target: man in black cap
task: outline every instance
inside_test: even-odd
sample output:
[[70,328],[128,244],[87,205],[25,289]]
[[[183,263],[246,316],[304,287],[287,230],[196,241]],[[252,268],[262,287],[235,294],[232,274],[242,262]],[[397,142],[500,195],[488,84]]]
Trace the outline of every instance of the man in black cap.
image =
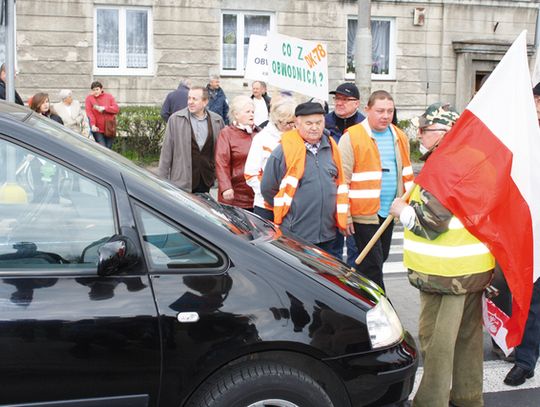
[[274,206],[274,222],[280,226],[284,234],[298,236],[328,251],[332,247],[336,234],[336,226],[345,231],[348,211],[348,190],[344,180],[339,151],[335,142],[324,128],[324,109],[319,103],[307,102],[297,106],[295,113],[296,129],[283,133],[280,145],[274,149],[267,162],[261,184],[261,191],[265,201]]
[[[337,87],[335,91],[330,92],[334,97],[334,111],[325,115],[325,127],[330,133],[337,144],[346,129],[358,123],[362,122],[365,118],[359,111],[360,100],[359,99],[359,91],[355,84],[350,82],[345,82]],[[347,250],[347,264],[352,267],[355,266],[355,261],[359,253],[353,236],[346,238]],[[334,246],[330,251],[335,257],[342,258],[343,254],[344,238],[339,233],[336,237]]]

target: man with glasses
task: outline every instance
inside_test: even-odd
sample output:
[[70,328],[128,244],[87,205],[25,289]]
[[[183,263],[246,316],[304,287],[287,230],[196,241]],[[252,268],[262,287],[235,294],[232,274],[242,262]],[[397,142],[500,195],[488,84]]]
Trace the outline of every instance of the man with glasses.
[[[344,173],[349,185],[350,218],[348,222],[348,234],[353,232],[358,250],[362,251],[388,216],[391,203],[397,196],[401,196],[413,184],[413,174],[410,158],[408,138],[400,129],[391,124],[394,113],[394,100],[388,92],[379,90],[370,95],[366,108],[367,118],[360,123],[350,127],[340,139],[339,146],[342,157]],[[384,289],[382,270],[384,261],[388,258],[392,239],[393,223],[384,232],[357,269],[362,274],[376,283]]]
[[[416,407],[455,406],[483,406],[483,344],[482,321],[482,293],[491,281],[495,260],[487,248],[463,226],[461,222],[428,191],[417,185],[413,188],[409,202],[397,197],[392,204],[390,213],[399,218],[404,227],[404,264],[407,268],[409,282],[420,291],[419,340],[424,366],[424,372],[412,405]],[[418,130],[418,138],[425,152],[422,159],[427,160],[460,116],[449,104],[436,103],[429,106],[421,116],[412,120]]]
[[[334,97],[334,110],[325,116],[325,127],[330,133],[337,144],[346,129],[358,123],[362,122],[365,118],[363,114],[359,112],[359,91],[354,83],[347,82],[338,86],[335,91],[330,92]],[[350,267],[355,266],[354,262],[359,253],[353,236],[346,237],[347,251],[347,262]],[[342,234],[337,234],[334,245],[329,252],[339,259],[343,259],[343,254],[344,238]]]

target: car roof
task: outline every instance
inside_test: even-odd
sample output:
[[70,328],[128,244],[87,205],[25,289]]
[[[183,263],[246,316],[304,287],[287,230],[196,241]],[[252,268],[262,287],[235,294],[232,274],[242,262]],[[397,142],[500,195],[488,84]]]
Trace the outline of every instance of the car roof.
[[23,106],[13,103],[7,102],[4,100],[0,100],[0,114],[8,115],[20,121],[26,121],[35,112],[25,106]]

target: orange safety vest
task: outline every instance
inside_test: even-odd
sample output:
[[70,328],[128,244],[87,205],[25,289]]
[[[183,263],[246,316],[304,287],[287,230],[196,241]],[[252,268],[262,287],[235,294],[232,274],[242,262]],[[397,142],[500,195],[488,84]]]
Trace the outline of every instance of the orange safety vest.
[[[298,185],[299,181],[303,176],[305,168],[306,150],[304,141],[296,129],[287,132],[282,135],[281,142],[284,154],[286,165],[286,173],[280,184],[279,190],[274,199],[274,223],[281,224],[289,210]],[[338,171],[338,175],[336,181],[337,188],[336,205],[336,225],[341,229],[345,229],[347,225],[348,203],[348,188],[343,174],[341,158],[337,145],[333,139],[329,136],[332,152],[332,157]]]
[[[380,208],[380,199],[382,179],[382,169],[379,151],[376,142],[368,133],[362,123],[349,127],[347,131],[349,135],[354,154],[354,163],[349,190],[350,208],[352,216],[367,216],[376,214]],[[402,163],[401,173],[404,190],[412,188],[414,177],[410,160],[407,136],[401,131],[392,125],[395,134],[397,135],[397,143]],[[397,191],[400,195],[404,191]]]

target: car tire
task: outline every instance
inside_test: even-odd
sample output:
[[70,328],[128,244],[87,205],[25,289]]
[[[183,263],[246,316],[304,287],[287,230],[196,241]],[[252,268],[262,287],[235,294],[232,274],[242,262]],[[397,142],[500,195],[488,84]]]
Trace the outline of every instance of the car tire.
[[324,389],[308,374],[295,368],[275,362],[267,362],[258,361],[245,363],[228,368],[207,380],[194,395],[186,407],[333,407],[333,404]]

